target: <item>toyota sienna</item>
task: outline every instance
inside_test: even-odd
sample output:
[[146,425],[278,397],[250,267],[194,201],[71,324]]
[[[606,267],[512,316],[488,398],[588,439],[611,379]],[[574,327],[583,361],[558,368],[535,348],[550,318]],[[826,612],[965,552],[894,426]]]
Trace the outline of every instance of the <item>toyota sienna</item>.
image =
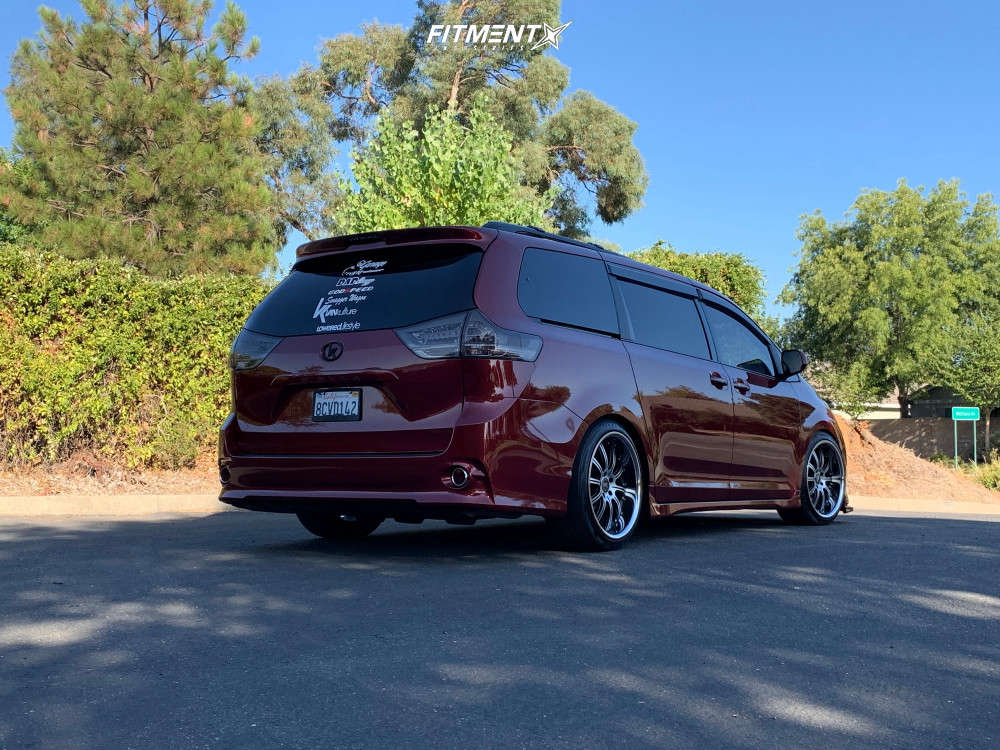
[[843,440],[829,408],[800,376],[807,359],[800,350],[780,350],[734,302],[701,283],[603,249],[525,226],[493,222],[480,227],[436,227],[377,232],[319,240],[300,246],[291,272],[253,311],[231,349],[233,409],[219,432],[220,500],[251,510],[295,513],[309,532],[328,538],[361,538],[387,518],[410,523],[432,518],[467,524],[486,517],[543,516],[577,547],[614,549],[630,538],[641,518],[715,509],[771,508],[789,522],[826,525],[847,507]]

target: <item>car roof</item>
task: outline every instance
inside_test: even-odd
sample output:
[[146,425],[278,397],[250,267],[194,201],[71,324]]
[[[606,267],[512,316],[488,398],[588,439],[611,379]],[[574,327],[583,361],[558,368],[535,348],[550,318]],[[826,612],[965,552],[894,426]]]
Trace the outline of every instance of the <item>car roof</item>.
[[296,250],[297,260],[316,255],[345,250],[352,247],[383,243],[387,245],[417,243],[439,240],[471,242],[486,245],[500,232],[521,238],[532,237],[596,251],[602,259],[608,263],[654,274],[695,287],[718,296],[738,307],[729,297],[706,284],[686,276],[636,260],[630,256],[610,250],[594,242],[578,240],[549,232],[539,227],[491,220],[480,227],[461,225],[453,225],[430,227],[419,227],[344,235],[315,240],[300,245]]
[[649,272],[711,292],[725,299],[729,299],[726,295],[699,281],[665,269],[640,262],[625,254],[610,250],[595,242],[577,240],[548,232],[540,228],[528,225],[521,225],[495,221],[485,223],[484,227],[503,232],[540,238],[596,250],[606,262],[613,263],[637,270]]
[[727,299],[726,295],[706,284],[697,280],[672,271],[638,261],[629,256],[611,251],[605,250],[600,255],[609,263],[618,265],[655,274],[660,276],[691,285]]

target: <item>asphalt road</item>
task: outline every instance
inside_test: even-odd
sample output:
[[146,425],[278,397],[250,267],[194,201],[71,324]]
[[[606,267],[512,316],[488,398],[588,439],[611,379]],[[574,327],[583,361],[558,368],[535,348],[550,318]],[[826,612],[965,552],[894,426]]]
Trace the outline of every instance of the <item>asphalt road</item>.
[[537,521],[491,522],[471,527],[384,525],[367,543],[339,546],[310,538],[293,517],[233,512],[207,517],[142,521],[0,519],[0,748],[351,748],[834,747],[977,748],[1000,747],[1000,524],[985,518],[874,517],[856,513],[826,528],[786,527],[771,513],[690,516],[654,526],[621,552],[589,555],[555,550]]

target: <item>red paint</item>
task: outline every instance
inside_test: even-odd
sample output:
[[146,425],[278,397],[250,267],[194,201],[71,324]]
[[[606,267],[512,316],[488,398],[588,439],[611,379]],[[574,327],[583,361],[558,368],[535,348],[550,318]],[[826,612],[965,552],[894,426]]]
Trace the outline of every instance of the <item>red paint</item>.
[[[392,254],[426,242],[474,244],[485,250],[473,296],[478,309],[497,326],[542,337],[542,350],[535,362],[477,359],[420,359],[389,329],[286,337],[256,368],[233,373],[234,410],[220,430],[219,462],[227,477],[219,499],[238,506],[270,510],[385,506],[388,516],[449,517],[460,511],[475,515],[564,514],[574,458],[586,431],[598,419],[610,416],[629,428],[645,458],[653,515],[709,508],[797,506],[801,464],[810,437],[823,429],[843,443],[829,409],[802,378],[779,379],[582,330],[545,323],[524,314],[517,301],[517,284],[523,250],[528,246],[602,259],[675,279],[679,277],[585,247],[491,229],[446,229],[442,235],[426,229],[386,234],[389,242],[365,235],[363,249]],[[312,422],[312,394],[317,388],[359,387],[363,394],[363,418],[356,422]],[[305,257],[356,250],[358,245],[332,239],[308,246]],[[471,480],[462,490],[450,484],[449,469],[457,464],[469,469]],[[343,354],[333,363],[322,359],[321,349],[333,340],[343,344]]]

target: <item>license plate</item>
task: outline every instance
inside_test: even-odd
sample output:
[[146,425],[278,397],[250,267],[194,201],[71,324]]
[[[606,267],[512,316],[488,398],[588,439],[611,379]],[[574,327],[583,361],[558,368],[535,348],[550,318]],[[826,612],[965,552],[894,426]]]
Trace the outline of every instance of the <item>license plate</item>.
[[314,421],[356,421],[361,419],[361,390],[327,390],[315,392],[312,419]]

